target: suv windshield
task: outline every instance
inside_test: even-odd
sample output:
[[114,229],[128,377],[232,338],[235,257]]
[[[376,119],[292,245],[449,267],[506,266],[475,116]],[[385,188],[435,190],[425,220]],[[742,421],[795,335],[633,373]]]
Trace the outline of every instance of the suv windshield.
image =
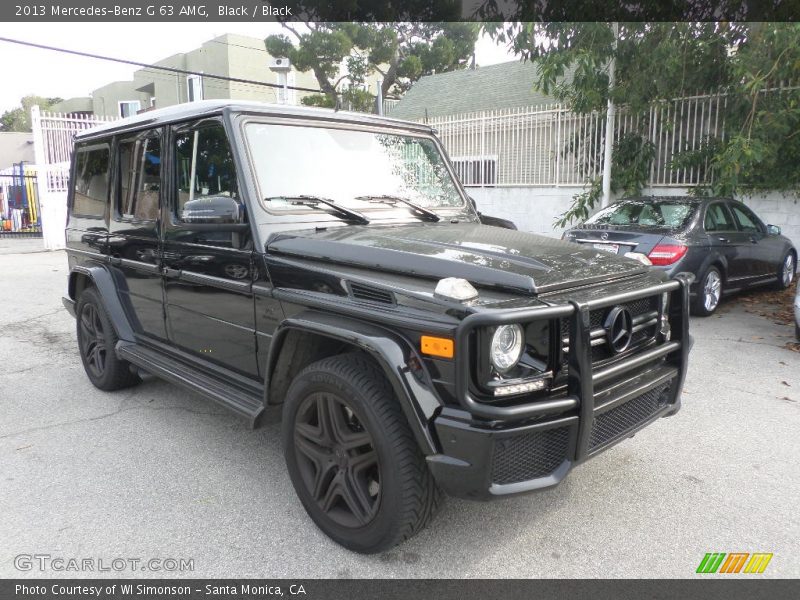
[[245,131],[262,199],[268,199],[267,208],[273,211],[310,211],[314,208],[293,202],[292,198],[303,196],[323,197],[358,211],[397,209],[403,204],[375,200],[396,196],[428,209],[463,207],[464,203],[436,145],[431,138],[366,131],[307,126],[269,124],[253,122],[246,125]]
[[586,220],[585,224],[610,225],[628,225],[648,227],[665,227],[673,229],[682,228],[694,214],[697,206],[695,202],[668,200],[649,200],[647,201],[623,201],[605,208]]

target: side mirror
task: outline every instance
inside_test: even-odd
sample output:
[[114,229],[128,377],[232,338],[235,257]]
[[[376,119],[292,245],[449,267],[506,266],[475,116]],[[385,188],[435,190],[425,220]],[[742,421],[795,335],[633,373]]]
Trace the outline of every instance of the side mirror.
[[249,227],[244,218],[243,206],[231,196],[207,196],[186,202],[181,212],[181,221],[194,231],[246,231]]
[[781,229],[780,227],[775,225],[769,224],[768,226],[767,224],[767,229],[768,235],[775,236],[781,235]]

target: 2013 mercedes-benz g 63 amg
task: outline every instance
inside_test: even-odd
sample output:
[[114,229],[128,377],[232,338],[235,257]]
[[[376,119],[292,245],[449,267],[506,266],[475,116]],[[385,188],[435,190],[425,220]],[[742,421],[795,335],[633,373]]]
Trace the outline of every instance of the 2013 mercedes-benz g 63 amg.
[[258,426],[273,415],[282,420],[282,438],[288,472],[305,510],[327,535],[353,551],[375,552],[397,544],[425,526],[445,493],[471,499],[497,498],[557,485],[573,467],[659,418],[676,413],[688,358],[688,280],[673,280],[635,260],[549,238],[481,225],[434,132],[424,125],[368,115],[251,103],[205,101],[149,112],[83,132],[76,138],[66,234],[70,272],[65,306],[76,317],[79,352],[88,377],[98,389],[113,390],[139,383],[139,371],[162,377],[224,405]]

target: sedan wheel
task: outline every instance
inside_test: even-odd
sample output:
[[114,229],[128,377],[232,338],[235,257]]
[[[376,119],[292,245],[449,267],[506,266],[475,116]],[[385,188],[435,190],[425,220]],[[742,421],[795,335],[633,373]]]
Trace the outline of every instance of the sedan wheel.
[[704,296],[704,307],[709,313],[714,311],[718,306],[721,295],[722,284],[720,275],[715,271],[709,271],[709,272],[705,280],[703,292]]
[[700,316],[708,316],[714,313],[720,302],[722,291],[723,280],[720,272],[716,267],[711,266],[697,283],[696,294],[693,300],[692,307],[693,314]]
[[786,255],[783,261],[781,271],[779,275],[780,281],[779,281],[781,289],[785,289],[789,287],[794,279],[796,269],[795,258],[791,252]]

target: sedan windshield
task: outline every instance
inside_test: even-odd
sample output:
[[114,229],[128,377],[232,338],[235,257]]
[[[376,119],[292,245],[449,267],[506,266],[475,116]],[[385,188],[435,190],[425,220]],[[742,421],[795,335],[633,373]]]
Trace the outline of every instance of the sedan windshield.
[[681,228],[686,225],[695,212],[697,204],[693,202],[670,200],[649,200],[647,201],[623,201],[612,205],[598,212],[587,220],[585,224],[655,227],[666,227],[672,229]]
[[[245,130],[261,195],[269,211],[310,211],[314,208],[293,202],[293,198],[308,196],[321,197],[360,212],[372,210],[400,210],[412,203],[425,209],[460,208],[464,203],[436,145],[431,138],[364,131],[304,126],[267,124],[254,122],[247,125]],[[388,203],[387,198],[397,199]]]

